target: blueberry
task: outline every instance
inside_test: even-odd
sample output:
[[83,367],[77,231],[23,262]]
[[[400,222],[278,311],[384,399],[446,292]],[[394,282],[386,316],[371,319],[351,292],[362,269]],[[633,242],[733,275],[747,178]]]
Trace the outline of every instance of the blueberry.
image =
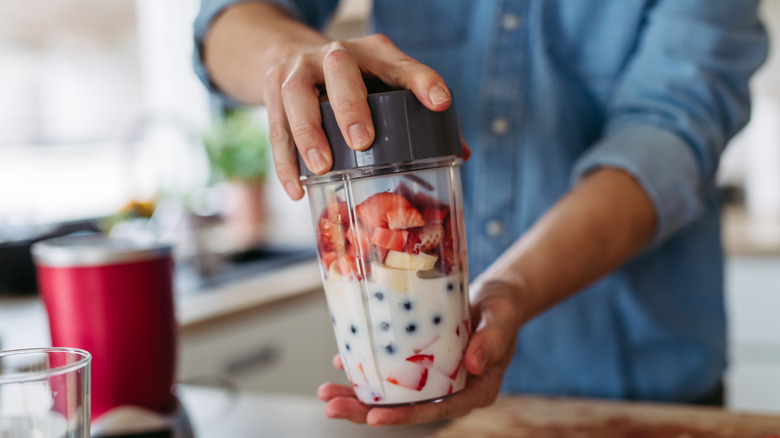
[[409,333],[413,333],[416,329],[416,325],[414,324],[410,324],[406,327],[406,331]]
[[357,328],[354,324],[350,326],[350,329],[353,334],[356,334],[357,332]]
[[347,343],[346,342],[345,347],[348,352],[351,351],[351,348],[349,344]]
[[376,292],[374,295],[377,300],[379,301],[383,301],[384,297],[384,293],[382,292]]
[[448,291],[452,291],[454,289],[454,285],[452,283],[448,283],[447,285],[447,289]]
[[437,315],[433,317],[433,323],[434,325],[438,325],[441,321],[441,316]]
[[402,307],[406,310],[410,310],[412,309],[412,305],[411,301],[407,300],[405,300],[402,304],[401,302]]
[[387,353],[392,354],[395,352],[395,347],[391,342],[384,347]]
[[382,322],[381,322],[379,326],[382,331],[386,331],[389,330],[390,326],[390,325],[388,322],[384,321]]

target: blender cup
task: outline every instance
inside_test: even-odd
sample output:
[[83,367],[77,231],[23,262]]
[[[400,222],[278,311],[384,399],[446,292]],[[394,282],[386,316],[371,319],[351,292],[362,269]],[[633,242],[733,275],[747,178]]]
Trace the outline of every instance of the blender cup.
[[464,389],[466,377],[463,358],[471,330],[468,306],[468,279],[460,178],[461,148],[456,122],[451,111],[436,113],[425,108],[409,90],[369,94],[368,99],[376,132],[376,140],[370,148],[360,152],[349,149],[339,130],[329,103],[321,103],[323,126],[335,158],[333,168],[325,175],[313,175],[299,159],[302,180],[307,190],[316,235],[323,282],[339,350],[347,376],[359,400],[368,405],[403,405],[435,401]]

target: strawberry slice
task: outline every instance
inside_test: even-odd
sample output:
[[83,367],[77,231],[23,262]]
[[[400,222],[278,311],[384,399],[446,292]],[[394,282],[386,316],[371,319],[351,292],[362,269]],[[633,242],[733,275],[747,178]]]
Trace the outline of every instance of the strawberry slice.
[[355,246],[363,257],[368,258],[370,254],[370,234],[364,225],[358,224],[356,230],[352,227],[347,230],[346,234],[346,238],[350,245]]
[[413,228],[423,226],[425,222],[421,213],[413,207],[401,207],[387,212],[387,218],[388,228],[395,230]]
[[372,245],[372,253],[374,260],[376,260],[382,263],[384,263],[385,260],[389,251],[389,249],[381,247],[376,245]]
[[410,254],[417,255],[420,253],[421,240],[420,237],[420,229],[410,229],[405,250]]
[[459,373],[462,366],[463,365],[459,364],[452,373],[447,376],[452,380],[455,380],[457,377]]
[[443,222],[449,213],[449,209],[443,208],[439,208],[429,207],[424,210],[422,215],[425,222],[427,224],[435,223],[440,224]]
[[380,247],[396,251],[403,251],[408,235],[408,231],[402,230],[392,230],[385,228],[376,228],[370,240],[374,244]]
[[318,237],[318,246],[321,251],[344,251],[344,229],[342,224],[330,221],[328,218],[323,217],[319,220],[317,233]]
[[421,374],[419,378],[416,382],[412,381],[408,381],[400,382],[396,379],[392,377],[387,377],[386,381],[393,384],[411,389],[421,391],[425,385],[427,381],[428,373],[428,368],[422,368]]
[[339,202],[332,203],[326,206],[321,215],[321,218],[325,217],[332,222],[340,224],[346,226],[349,224],[349,210],[348,206],[346,202],[341,201]]
[[424,367],[429,367],[433,365],[434,361],[434,355],[416,354],[405,359],[411,363],[412,362]]
[[444,233],[444,229],[441,224],[431,223],[432,224],[427,224],[419,231],[420,241],[420,250],[424,252],[431,252],[441,243]]
[[345,254],[337,259],[337,265],[341,274],[346,277],[353,277],[359,280],[362,278],[359,273],[357,265],[355,258]]
[[385,192],[380,192],[371,196],[355,207],[356,214],[359,220],[365,224],[373,228],[379,227],[383,228],[387,228],[387,213],[402,208],[409,208],[413,206],[402,196],[393,193]]
[[321,260],[325,267],[326,272],[330,267],[331,265],[338,257],[335,251],[325,251],[320,253]]

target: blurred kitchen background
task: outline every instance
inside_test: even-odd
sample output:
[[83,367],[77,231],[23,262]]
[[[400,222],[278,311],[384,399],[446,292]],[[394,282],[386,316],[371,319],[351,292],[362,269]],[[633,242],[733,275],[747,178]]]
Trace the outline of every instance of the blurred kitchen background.
[[[181,329],[179,380],[253,389],[312,395],[320,382],[345,380],[329,364],[335,348],[314,255],[313,235],[306,201],[293,203],[285,196],[273,173],[265,133],[265,116],[262,109],[227,114],[208,95],[192,71],[191,25],[198,8],[198,0],[0,0],[0,349],[36,346],[48,342],[47,322],[22,255],[32,241],[51,234],[109,228],[113,234],[157,233],[178,242],[177,310]],[[727,275],[728,311],[730,316],[731,366],[727,377],[728,405],[734,409],[780,412],[780,56],[780,1],[765,0],[761,10],[774,42],[770,58],[753,80],[754,112],[750,125],[732,142],[724,156],[718,181],[728,202],[724,210],[724,240],[728,254]],[[371,0],[345,0],[329,31],[337,39],[363,33]],[[233,153],[270,164],[264,169],[237,169]],[[246,198],[262,202],[248,210]]]

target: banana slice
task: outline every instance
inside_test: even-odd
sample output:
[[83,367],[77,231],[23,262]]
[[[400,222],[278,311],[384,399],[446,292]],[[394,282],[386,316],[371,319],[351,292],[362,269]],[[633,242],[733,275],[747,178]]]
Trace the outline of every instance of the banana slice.
[[372,281],[385,283],[387,288],[394,291],[405,293],[407,293],[409,288],[409,278],[412,273],[407,270],[396,269],[375,263],[371,264]]
[[402,270],[420,271],[432,270],[437,260],[437,256],[421,253],[415,255],[404,252],[389,250],[385,260],[385,265],[389,267]]

